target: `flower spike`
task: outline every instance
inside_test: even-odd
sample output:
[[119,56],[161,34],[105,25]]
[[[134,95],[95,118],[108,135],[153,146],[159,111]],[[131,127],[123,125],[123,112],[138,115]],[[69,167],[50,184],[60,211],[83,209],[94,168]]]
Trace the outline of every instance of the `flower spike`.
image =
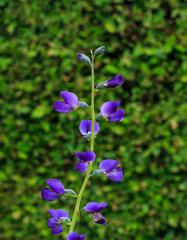
[[[106,218],[100,213],[109,205],[105,202],[88,202],[82,209],[81,204],[82,198],[91,176],[99,174],[102,174],[114,182],[119,182],[123,180],[123,172],[117,161],[112,159],[104,159],[99,165],[99,169],[95,171],[92,171],[92,165],[96,157],[94,150],[95,144],[95,138],[100,130],[100,124],[95,120],[99,120],[103,118],[111,122],[116,122],[124,120],[124,111],[120,107],[120,101],[108,101],[102,104],[100,109],[100,113],[95,114],[95,92],[100,89],[105,88],[116,88],[122,86],[124,79],[122,75],[118,74],[111,79],[98,84],[95,89],[95,57],[104,53],[105,51],[105,46],[100,46],[94,51],[90,50],[90,57],[80,52],[76,55],[79,61],[88,63],[91,71],[91,102],[90,106],[85,102],[80,101],[75,93],[68,91],[60,91],[60,96],[62,99],[54,103],[54,110],[58,112],[67,113],[71,112],[78,108],[89,108],[91,117],[89,120],[81,120],[79,127],[79,131],[83,137],[90,141],[89,150],[82,152],[76,152],[75,155],[78,161],[76,164],[75,169],[81,173],[85,173],[85,177],[78,193],[77,193],[71,188],[66,189],[59,179],[48,179],[46,182],[47,186],[41,190],[41,198],[46,201],[52,201],[58,199],[64,195],[76,198],[76,201],[71,221],[68,212],[62,209],[51,209],[48,211],[50,215],[48,222],[48,226],[53,234],[59,234],[63,231],[65,226],[69,226],[69,229],[63,239],[70,240],[86,240],[86,234],[79,234],[74,230],[77,222],[79,213],[83,210],[93,217],[94,223],[104,225],[106,224]],[[92,235],[90,239],[94,239]]]

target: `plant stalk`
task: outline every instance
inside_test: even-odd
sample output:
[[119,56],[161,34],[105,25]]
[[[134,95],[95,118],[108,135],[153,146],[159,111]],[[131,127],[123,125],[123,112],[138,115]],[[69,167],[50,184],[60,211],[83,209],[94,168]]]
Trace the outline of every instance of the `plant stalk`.
[[[76,201],[75,207],[71,223],[69,231],[69,233],[74,231],[75,224],[76,224],[80,209],[80,204],[85,190],[91,173],[92,167],[92,163],[91,161],[88,165],[88,168],[82,185],[77,198]],[[95,114],[94,104],[95,98],[95,86],[94,67],[94,56],[92,50],[91,52],[91,82],[92,80],[91,87],[91,115],[92,127],[90,145],[90,150],[93,151],[94,151],[94,137],[95,139],[94,132]]]

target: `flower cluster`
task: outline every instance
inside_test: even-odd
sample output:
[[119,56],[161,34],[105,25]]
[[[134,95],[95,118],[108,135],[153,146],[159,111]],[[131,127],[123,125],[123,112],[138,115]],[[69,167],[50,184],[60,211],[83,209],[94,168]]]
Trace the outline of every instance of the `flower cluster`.
[[[81,188],[78,194],[72,189],[66,189],[59,179],[54,179],[54,178],[46,180],[47,187],[44,187],[41,191],[41,198],[46,201],[53,201],[67,195],[76,197],[75,210],[71,219],[69,213],[62,209],[49,209],[50,218],[48,220],[48,226],[53,234],[59,234],[63,231],[65,227],[70,226],[68,235],[66,237],[67,240],[82,240],[86,239],[86,234],[80,234],[73,231],[76,223],[78,213],[80,210],[80,205],[87,183],[91,176],[98,175],[102,175],[114,182],[119,182],[123,180],[123,172],[118,161],[113,159],[105,159],[100,162],[98,166],[98,169],[92,172],[92,165],[96,158],[96,154],[94,151],[94,139],[101,129],[99,124],[95,119],[94,98],[96,90],[97,92],[104,88],[116,88],[122,86],[124,79],[122,75],[118,74],[111,79],[97,84],[95,87],[94,76],[94,60],[97,55],[104,53],[106,47],[102,46],[97,48],[94,53],[91,50],[91,58],[82,53],[77,53],[77,59],[89,64],[91,68],[92,77],[91,106],[84,102],[80,102],[76,94],[68,91],[61,91],[59,96],[63,99],[54,103],[54,110],[63,113],[68,113],[82,107],[87,107],[91,109],[91,119],[80,120],[79,130],[82,136],[90,142],[90,149],[83,152],[75,152],[75,157],[78,159],[74,169],[85,175],[85,177]],[[103,118],[105,120],[112,122],[118,122],[124,120],[124,112],[120,107],[121,101],[107,101],[102,104],[98,113],[99,119]],[[89,202],[82,208],[85,212],[92,216],[94,223],[104,225],[107,223],[106,218],[100,213],[109,205],[104,202]]]

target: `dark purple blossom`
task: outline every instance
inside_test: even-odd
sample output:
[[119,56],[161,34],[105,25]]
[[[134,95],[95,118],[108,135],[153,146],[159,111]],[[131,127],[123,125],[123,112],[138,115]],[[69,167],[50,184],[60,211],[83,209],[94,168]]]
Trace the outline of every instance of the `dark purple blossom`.
[[[91,137],[92,127],[92,121],[90,120],[83,120],[80,122],[79,129],[81,133],[85,138],[89,138]],[[95,121],[94,126],[94,134],[97,135],[100,129],[99,123]]]
[[109,102],[105,102],[101,107],[101,114],[102,116],[107,118],[109,121],[114,122],[122,121],[124,118],[124,111],[120,109],[119,110],[120,105],[120,101],[107,101]]
[[54,107],[55,111],[60,112],[66,113],[70,112],[79,107],[79,102],[78,98],[74,93],[67,91],[62,91],[61,90],[60,95],[63,99],[65,101],[57,101],[54,103]]
[[96,154],[92,151],[87,151],[85,152],[76,152],[75,154],[77,158],[79,161],[76,165],[75,169],[78,171],[83,172],[83,173],[86,172],[88,164],[88,162],[91,162],[95,160]]
[[69,216],[69,215],[65,210],[57,209],[59,210],[51,209],[48,211],[51,216],[52,217],[48,219],[48,227],[51,228],[52,233],[54,234],[58,234],[62,232],[63,230],[62,224],[65,223],[69,222],[70,221]]
[[87,170],[87,165],[88,167],[87,163],[82,162],[78,162],[75,166],[75,169],[80,172],[85,173]]
[[86,239],[86,234],[79,234],[75,232],[72,232],[68,234],[66,240],[82,240]]
[[115,182],[119,182],[123,180],[123,173],[122,168],[117,165],[119,165],[118,161],[111,159],[105,159],[107,160],[103,160],[99,165],[99,168],[98,172],[102,173],[107,176],[107,178]]
[[48,188],[43,188],[41,191],[41,195],[42,199],[48,201],[52,201],[57,199],[66,192],[65,191],[63,184],[57,179],[48,179],[46,182],[46,184],[50,187]]
[[76,152],[76,154],[75,154],[79,161],[87,162],[91,162],[95,160],[96,156],[95,152],[91,151],[87,151],[85,152]]
[[106,224],[106,218],[99,212],[101,211],[108,206],[108,204],[104,202],[98,203],[100,202],[90,202],[85,205],[84,210],[89,213],[92,214],[93,219],[96,224]]
[[83,61],[87,63],[91,64],[91,62],[90,58],[86,55],[82,53],[78,53],[77,55],[77,59],[80,61]]
[[105,81],[104,86],[108,88],[114,88],[119,87],[123,84],[124,80],[123,76],[121,74],[117,74],[116,76],[109,80]]

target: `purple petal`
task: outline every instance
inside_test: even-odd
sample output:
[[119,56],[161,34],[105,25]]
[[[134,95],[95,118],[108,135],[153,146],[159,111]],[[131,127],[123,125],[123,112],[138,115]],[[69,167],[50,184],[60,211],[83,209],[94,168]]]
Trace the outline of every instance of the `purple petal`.
[[105,159],[107,160],[103,160],[99,165],[99,169],[105,171],[105,172],[109,172],[113,170],[118,165],[118,161],[111,159]]
[[61,233],[63,230],[63,229],[62,225],[58,224],[59,225],[55,225],[57,226],[52,229],[52,233],[56,235],[57,234]]
[[90,128],[89,129],[90,121],[91,120],[83,120],[80,122],[79,129],[82,135],[87,135],[87,131],[88,132]]
[[69,218],[69,215],[67,211],[60,209],[58,209],[57,212],[58,218],[63,218],[61,217],[65,218]]
[[54,228],[57,224],[54,218],[49,218],[48,221],[48,227],[50,228]]
[[105,83],[106,87],[112,88],[119,87],[123,84],[124,80],[123,76],[120,74],[116,75],[113,79],[110,80],[107,80]]
[[93,213],[94,222],[97,224],[101,224],[105,225],[106,223],[106,219],[102,214],[97,212],[98,213]]
[[124,118],[124,111],[122,110],[118,110],[116,111],[109,116],[108,117],[109,121],[114,122],[122,121]]
[[86,234],[81,234],[81,235],[74,232],[72,232],[68,234],[66,240],[84,240],[86,238]]
[[108,117],[109,115],[115,112],[120,105],[120,101],[115,101],[111,102],[113,101],[107,101],[109,102],[104,102],[106,103],[102,104],[101,108],[101,112],[102,116]]
[[60,96],[64,99],[65,103],[66,103],[73,106],[73,107],[78,106],[79,102],[78,98],[74,93],[67,91],[61,91],[60,94]]
[[123,180],[123,172],[121,168],[119,167],[116,168],[111,172],[107,174],[107,177],[111,180],[115,182],[119,182]]
[[82,54],[81,53],[77,53],[77,59],[80,61],[82,61]]
[[63,217],[67,217],[68,219],[69,215],[65,210],[60,209],[54,210],[56,209],[51,209],[48,211],[51,216],[56,219],[59,219]]
[[52,209],[51,209],[48,211],[51,216],[56,219],[58,219],[58,210]]
[[64,194],[65,190],[63,184],[57,179],[48,179],[46,182],[49,187],[55,192],[60,194]]
[[96,156],[95,152],[91,151],[87,151],[85,152],[76,152],[75,154],[77,158],[81,161],[85,162],[94,161],[96,157]]
[[43,188],[41,191],[41,194],[42,200],[51,201],[58,199],[60,196],[60,195],[56,193],[51,191],[51,190],[47,188]]
[[94,128],[94,133],[97,134],[98,134],[98,133],[100,129],[99,123],[95,121]]
[[104,202],[98,203],[100,202],[90,202],[86,204],[84,208],[86,212],[91,213],[98,212],[107,207],[108,205],[108,204]]
[[72,111],[73,109],[72,105],[70,105],[61,101],[56,101],[54,104],[54,110],[58,112],[60,112],[67,113]]
[[[83,120],[80,122],[79,129],[82,135],[87,135],[88,132],[91,132],[92,128],[92,121],[90,120]],[[100,128],[99,123],[95,121],[94,128],[94,133],[97,134],[99,132]]]
[[84,163],[80,162],[76,164],[75,169],[80,172],[85,173],[87,170],[87,163]]

